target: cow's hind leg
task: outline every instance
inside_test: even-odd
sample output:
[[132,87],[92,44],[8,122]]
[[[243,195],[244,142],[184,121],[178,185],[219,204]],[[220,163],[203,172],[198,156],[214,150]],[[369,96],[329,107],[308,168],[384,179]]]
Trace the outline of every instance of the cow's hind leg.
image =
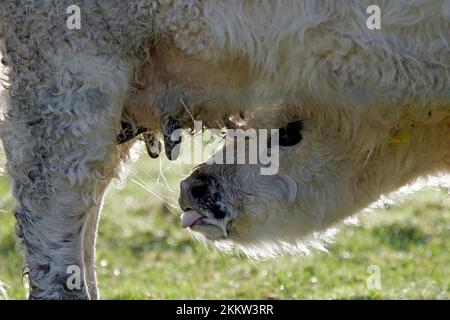
[[85,281],[90,299],[99,299],[99,294],[97,284],[95,265],[95,251],[97,231],[103,199],[107,186],[107,182],[100,182],[97,184],[96,197],[97,201],[95,206],[91,208],[87,214],[87,216],[83,232],[83,255],[85,270]]
[[96,188],[96,204],[88,213],[87,220],[85,224],[83,235],[83,254],[85,269],[85,280],[89,295],[91,299],[99,299],[99,294],[97,284],[95,265],[95,260],[97,229],[100,217],[101,209],[104,197],[109,183],[112,178],[118,177],[120,168],[120,164],[128,158],[128,151],[132,143],[127,143],[117,147],[109,166],[106,166],[103,173],[106,179],[98,182]]
[[99,199],[97,185],[106,179],[102,171],[108,166],[115,148],[116,136],[128,83],[129,71],[128,64],[112,52],[97,51],[95,43],[72,43],[69,36],[64,41],[48,43],[51,39],[38,39],[41,47],[34,47],[35,39],[29,34],[25,38],[13,33],[7,41],[7,53],[11,66],[11,74],[8,105],[1,128],[1,134],[7,157],[7,169],[12,179],[12,191],[16,201],[14,210],[17,221],[17,233],[25,247],[24,253],[31,286],[30,299],[71,299],[90,298],[86,286],[83,247],[83,235],[86,221],[94,217],[87,214],[97,211]]

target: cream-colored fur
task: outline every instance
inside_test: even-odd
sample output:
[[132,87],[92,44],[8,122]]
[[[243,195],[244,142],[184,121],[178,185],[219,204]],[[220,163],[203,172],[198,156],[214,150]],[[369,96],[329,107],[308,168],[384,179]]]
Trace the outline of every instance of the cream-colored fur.
[[[172,113],[184,107],[176,103],[181,98],[198,119],[211,123],[237,111],[246,112],[251,128],[278,128],[293,120],[301,119],[305,123],[304,138],[298,146],[281,149],[281,169],[278,175],[266,177],[260,175],[258,166],[239,166],[203,165],[195,171],[218,179],[222,188],[221,195],[228,214],[223,223],[232,221],[233,228],[224,242],[216,229],[198,230],[221,246],[229,247],[233,243],[252,256],[274,256],[283,252],[303,251],[306,244],[316,245],[327,229],[347,217],[364,208],[381,196],[395,190],[419,177],[450,170],[450,60],[449,51],[450,1],[267,1],[255,2],[206,2],[203,8],[203,19],[193,26],[193,35],[175,37],[174,47],[160,48],[155,56],[157,74],[162,75],[170,99],[159,107]],[[382,12],[382,30],[369,30],[366,26],[368,4],[378,4]],[[178,118],[187,126],[192,122],[190,113]],[[397,136],[408,137],[395,144]]]
[[[209,126],[220,126],[223,117],[243,112],[251,125],[259,127],[280,127],[292,118],[301,118],[305,123],[304,140],[298,146],[282,152],[283,169],[270,183],[255,174],[252,167],[232,167],[224,184],[227,189],[235,183],[255,186],[253,195],[247,195],[238,188],[229,192],[240,206],[234,213],[236,218],[234,239],[257,254],[271,255],[276,251],[299,247],[301,239],[312,231],[323,229],[376,199],[381,193],[390,191],[418,176],[448,169],[448,126],[450,91],[450,57],[449,53],[450,1],[362,0],[260,0],[169,0],[111,1],[89,0],[78,1],[82,17],[81,30],[69,30],[66,26],[66,8],[74,3],[70,0],[28,1],[0,1],[0,40],[8,72],[0,133],[7,157],[7,169],[12,181],[18,235],[25,247],[24,253],[31,284],[31,299],[97,298],[93,258],[97,218],[104,189],[119,170],[128,148],[115,146],[122,119],[155,131],[171,117],[182,126],[192,126],[191,114]],[[382,11],[382,30],[369,30],[365,27],[368,4],[378,4]],[[78,265],[82,273],[81,287],[75,291],[67,288],[67,267]],[[409,132],[411,141],[405,145],[386,144],[397,129]],[[243,212],[249,212],[247,224]],[[279,218],[268,212],[279,212]]]

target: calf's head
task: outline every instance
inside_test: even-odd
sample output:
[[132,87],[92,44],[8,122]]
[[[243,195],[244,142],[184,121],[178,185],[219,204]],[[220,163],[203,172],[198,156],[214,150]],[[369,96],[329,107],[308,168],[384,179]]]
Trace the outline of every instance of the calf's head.
[[[227,248],[237,247],[248,255],[265,257],[287,252],[304,251],[311,246],[321,246],[328,237],[332,226],[364,208],[383,194],[391,192],[421,175],[438,170],[449,170],[448,154],[439,156],[431,151],[441,149],[442,133],[449,130],[448,124],[434,125],[405,123],[400,126],[363,126],[349,130],[343,123],[311,119],[291,119],[279,130],[278,170],[275,174],[265,175],[261,173],[261,164],[228,164],[204,163],[197,167],[189,177],[181,182],[179,204],[183,211],[182,226],[191,229],[195,236],[213,241],[218,247]],[[231,146],[229,140],[224,146],[224,151]],[[409,138],[401,140],[401,136]]]

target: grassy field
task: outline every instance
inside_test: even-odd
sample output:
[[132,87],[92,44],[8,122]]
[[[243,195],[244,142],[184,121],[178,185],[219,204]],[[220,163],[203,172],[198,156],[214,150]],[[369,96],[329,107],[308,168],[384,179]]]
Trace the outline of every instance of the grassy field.
[[[159,160],[151,160],[143,155],[123,189],[112,188],[106,199],[99,231],[97,258],[99,285],[103,299],[398,299],[450,299],[450,202],[448,190],[432,191],[423,191],[404,204],[360,217],[360,226],[344,226],[327,253],[317,252],[311,257],[284,257],[274,261],[255,262],[244,257],[222,254],[193,241],[187,233],[179,227],[179,213],[173,208],[164,206],[158,197],[176,199],[160,175]],[[0,179],[0,280],[6,283],[9,299],[25,299],[26,289],[21,277],[22,262],[15,249],[15,244],[8,179],[3,174]],[[175,166],[164,174],[169,187],[176,191],[181,169]],[[378,270],[381,288],[366,285],[374,278],[373,270]]]

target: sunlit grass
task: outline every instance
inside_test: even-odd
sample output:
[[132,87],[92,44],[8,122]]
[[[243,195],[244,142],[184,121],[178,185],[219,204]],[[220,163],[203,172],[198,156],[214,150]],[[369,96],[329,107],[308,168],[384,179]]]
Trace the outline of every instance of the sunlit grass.
[[[97,258],[100,291],[103,299],[318,299],[417,299],[450,299],[450,258],[447,251],[450,246],[450,203],[444,199],[449,190],[421,192],[415,199],[404,204],[362,217],[360,226],[345,226],[329,249],[329,254],[317,252],[313,257],[284,257],[274,261],[256,262],[243,257],[226,255],[210,250],[192,240],[188,234],[179,227],[178,211],[169,204],[176,204],[176,196],[171,190],[176,191],[181,169],[176,165],[164,173],[167,183],[161,175],[157,186],[157,180],[160,169],[159,160],[151,160],[143,155],[136,169],[132,173],[124,189],[111,189],[106,199],[99,231]],[[9,191],[8,179],[4,175],[0,177],[0,261],[0,280],[6,283],[10,299],[23,299],[27,295],[22,280],[22,262],[15,248],[14,221],[11,212],[12,200]],[[373,264],[380,269],[381,290],[369,289],[366,283],[370,275],[367,268]],[[168,205],[163,205],[159,198],[166,200]],[[182,174],[187,174],[189,169],[183,168]]]

